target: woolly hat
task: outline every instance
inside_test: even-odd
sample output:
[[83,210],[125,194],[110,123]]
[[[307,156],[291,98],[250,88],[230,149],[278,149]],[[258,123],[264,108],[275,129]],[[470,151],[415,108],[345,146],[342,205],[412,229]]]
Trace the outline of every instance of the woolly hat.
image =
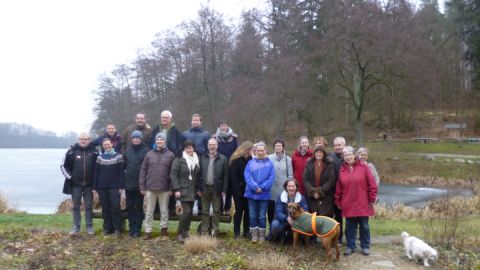
[[164,140],[165,142],[166,140],[165,136],[161,133],[159,133],[155,136],[155,140],[159,139],[160,138]]
[[142,139],[142,133],[140,131],[136,130],[132,132],[131,136],[132,140],[134,138]]

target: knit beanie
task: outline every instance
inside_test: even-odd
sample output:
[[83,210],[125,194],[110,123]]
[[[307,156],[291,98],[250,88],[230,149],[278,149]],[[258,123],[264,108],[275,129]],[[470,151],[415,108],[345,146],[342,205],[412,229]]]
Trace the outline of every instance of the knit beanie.
[[131,136],[132,140],[133,138],[142,139],[142,133],[140,131],[136,130],[132,132]]
[[155,137],[155,141],[156,140],[160,138],[164,140],[166,140],[164,135],[162,133],[158,133]]

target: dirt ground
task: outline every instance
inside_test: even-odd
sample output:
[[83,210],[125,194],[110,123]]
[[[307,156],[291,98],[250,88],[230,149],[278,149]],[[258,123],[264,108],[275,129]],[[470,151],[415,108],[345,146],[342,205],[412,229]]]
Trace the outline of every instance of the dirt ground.
[[[148,241],[140,239],[135,239],[125,236],[120,240],[113,237],[104,237],[97,232],[96,236],[89,236],[84,233],[74,237],[69,236],[66,232],[58,232],[31,230],[4,231],[0,235],[0,269],[257,269],[255,263],[263,255],[267,257],[268,268],[275,269],[323,269],[324,252],[319,244],[308,248],[302,247],[295,253],[289,245],[253,244],[245,239],[236,240],[228,238],[221,238],[216,249],[197,254],[191,254],[180,244],[173,240],[174,234],[169,241],[161,241],[159,237]],[[424,269],[423,265],[408,261],[403,254],[403,249],[399,237],[383,237],[372,239],[371,256],[364,256],[358,252],[346,257],[342,254],[339,262],[333,262],[325,269]],[[271,254],[278,254],[282,257],[287,258],[287,263],[280,264],[279,260],[271,259]],[[441,269],[440,265],[433,264],[430,269]],[[340,249],[343,253],[344,246]]]

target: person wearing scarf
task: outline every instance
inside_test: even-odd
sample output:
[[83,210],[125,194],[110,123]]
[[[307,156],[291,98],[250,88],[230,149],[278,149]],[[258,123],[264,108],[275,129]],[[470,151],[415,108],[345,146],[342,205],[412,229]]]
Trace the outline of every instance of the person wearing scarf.
[[334,213],[334,198],[336,181],[334,167],[333,163],[327,157],[327,153],[324,147],[320,146],[314,149],[313,156],[315,157],[309,160],[306,165],[303,176],[303,182],[307,199],[308,206],[311,213],[315,212],[319,215],[324,216],[333,217]]
[[170,173],[172,188],[176,200],[180,201],[183,211],[179,219],[177,241],[182,242],[189,237],[189,233],[192,215],[193,206],[195,199],[196,189],[198,178],[200,172],[199,161],[198,157],[194,150],[194,146],[191,140],[186,140],[183,145],[184,150],[181,157],[175,158]]
[[303,195],[305,195],[305,191],[303,183],[303,173],[307,162],[312,156],[312,151],[309,147],[309,142],[308,137],[302,135],[299,139],[299,145],[292,156],[292,165],[293,169],[294,177],[297,181],[299,185],[299,192]]
[[[225,120],[221,120],[218,125],[217,132],[211,137],[216,138],[218,145],[218,152],[226,157],[228,162],[238,146],[237,141],[237,134],[234,133],[232,129]],[[232,197],[233,192],[232,187],[229,187],[225,199],[225,204],[222,200],[222,207],[221,211],[226,214],[230,212]]]
[[122,155],[116,152],[110,139],[105,138],[102,144],[105,153],[97,157],[93,185],[94,190],[98,193],[102,209],[102,213],[104,221],[103,226],[103,231],[104,235],[108,235],[114,233],[117,238],[121,237],[122,222],[121,221],[120,194],[125,190],[124,171],[124,160]]
[[104,133],[104,134],[91,141],[91,144],[96,147],[100,147],[102,152],[106,150],[103,147],[103,143],[104,139],[108,139],[112,142],[112,146],[117,153],[121,153],[121,145],[122,143],[120,134],[118,133],[114,124],[110,123],[106,125],[106,129]]

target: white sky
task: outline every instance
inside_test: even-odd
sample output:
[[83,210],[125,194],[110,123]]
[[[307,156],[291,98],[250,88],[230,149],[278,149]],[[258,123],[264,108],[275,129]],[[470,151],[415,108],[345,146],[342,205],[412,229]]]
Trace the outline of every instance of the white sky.
[[[94,95],[92,91],[97,87],[99,75],[111,71],[116,64],[123,64],[135,59],[138,50],[149,47],[156,33],[172,28],[186,20],[196,19],[201,4],[207,4],[205,0],[82,0],[15,0],[17,1],[0,1],[0,122],[14,122],[30,124],[37,128],[62,133],[69,131],[79,132],[88,130],[93,119]],[[226,20],[239,18],[241,10],[262,6],[265,0],[209,0],[210,7],[223,14]]]
[[[206,4],[208,0],[50,0],[17,0],[15,1],[0,1],[0,122],[14,122],[30,124],[37,128],[62,133],[69,131],[88,131],[93,119],[94,96],[92,92],[97,86],[99,77],[102,73],[110,72],[115,65],[128,63],[135,58],[139,49],[148,48],[156,33],[172,28],[186,20],[196,19],[201,4]],[[237,19],[243,9],[254,7],[261,8],[266,0],[209,0],[210,7],[223,14],[227,20]]]

